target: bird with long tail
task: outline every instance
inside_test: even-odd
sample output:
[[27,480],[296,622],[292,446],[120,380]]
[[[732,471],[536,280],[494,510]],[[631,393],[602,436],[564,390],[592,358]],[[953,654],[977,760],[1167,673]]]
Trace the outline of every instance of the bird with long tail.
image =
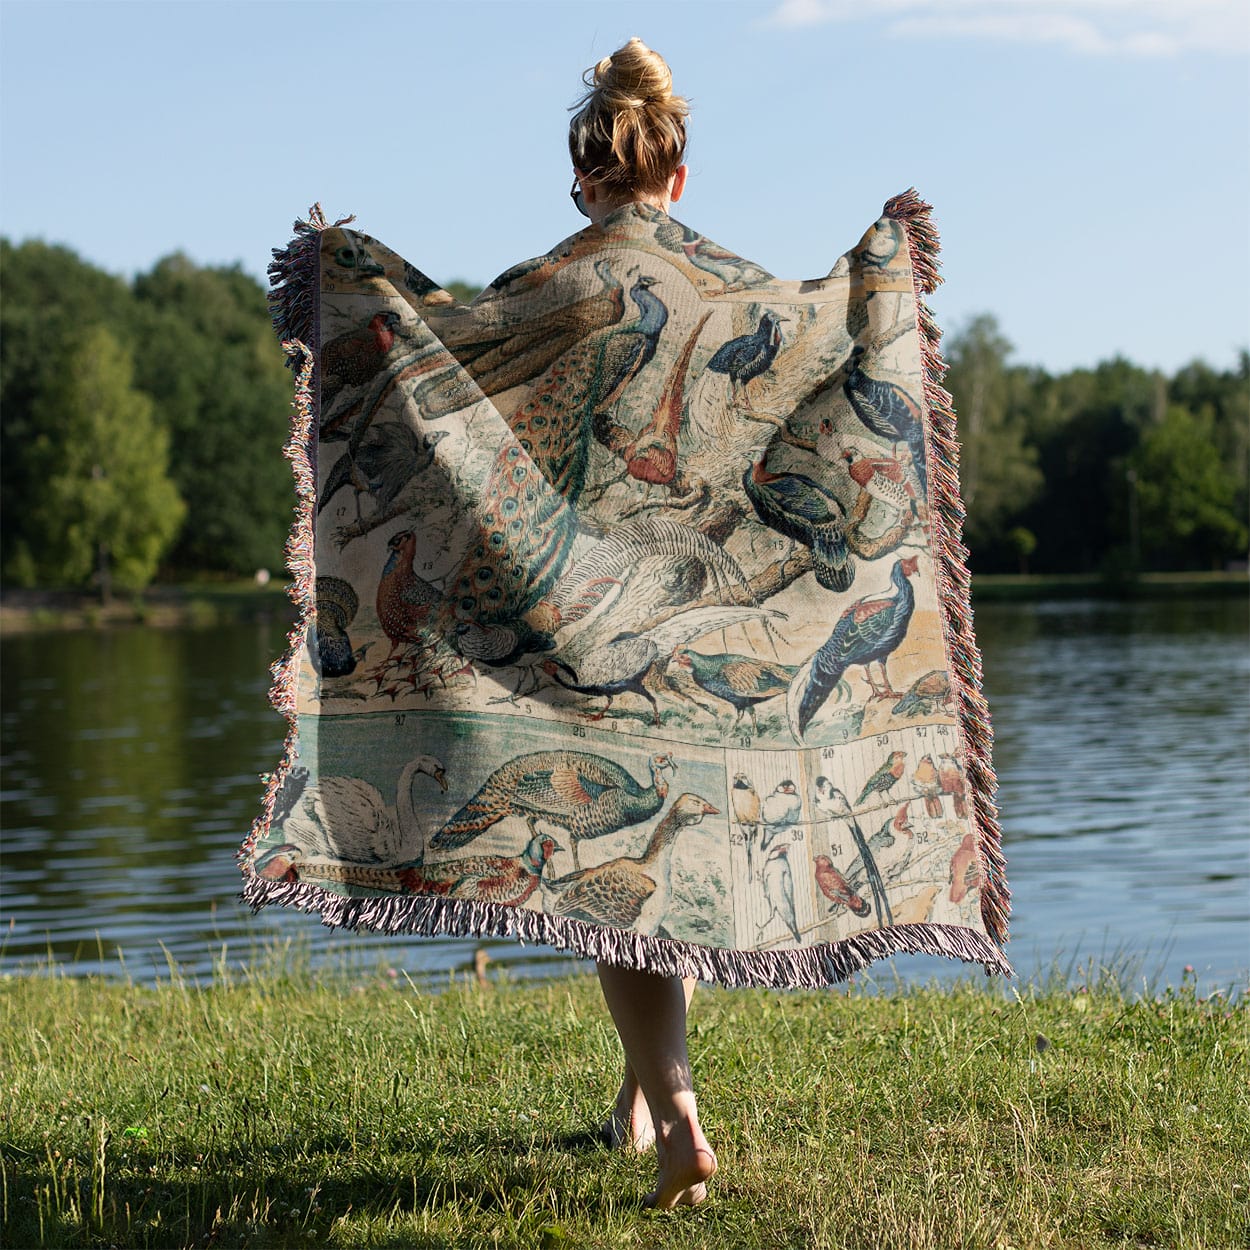
[[[810,724],[849,666],[863,666],[874,698],[902,698],[890,685],[885,662],[906,636],[915,606],[915,595],[909,580],[918,570],[918,556],[897,559],[891,571],[891,582],[896,594],[885,597],[865,597],[855,602],[841,614],[829,638],[799,671],[791,685],[787,701],[791,730],[801,743]],[[881,666],[882,686],[878,687],[873,679],[870,666],[874,662]]]
[[813,571],[819,584],[833,591],[845,591],[851,584],[855,574],[855,566],[845,538],[846,509],[834,492],[808,475],[796,472],[770,472],[766,465],[767,452],[743,473],[743,487],[759,518],[765,525],[811,550]]
[[568,832],[574,865],[579,868],[578,845],[581,840],[603,837],[648,819],[659,811],[668,793],[667,774],[676,770],[676,764],[667,752],[650,757],[651,785],[640,785],[628,770],[614,761],[590,752],[556,750],[520,754],[493,771],[473,796],[428,840],[431,847],[441,850],[463,847],[509,816],[523,817],[533,837],[541,820]]
[[[893,924],[893,918],[882,877],[871,847],[844,793],[825,776],[818,776],[815,781],[813,800],[816,807],[827,816],[844,821],[858,850],[860,863],[869,883],[880,926]],[[852,888],[857,888],[853,866],[845,876]]]
[[863,347],[856,346],[852,351],[843,387],[844,392],[853,410],[864,426],[879,437],[895,442],[903,441],[908,448],[919,483],[921,497],[927,506],[928,497],[924,426],[921,406],[911,395],[895,384],[869,376],[862,368]]

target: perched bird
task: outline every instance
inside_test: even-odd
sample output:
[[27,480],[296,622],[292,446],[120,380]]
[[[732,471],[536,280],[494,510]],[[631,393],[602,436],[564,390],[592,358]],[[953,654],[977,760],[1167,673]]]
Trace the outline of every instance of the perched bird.
[[911,717],[931,714],[939,708],[949,703],[951,692],[949,678],[946,672],[939,670],[933,670],[919,677],[892,709],[893,714]]
[[835,591],[845,591],[851,584],[855,571],[845,538],[846,509],[833,491],[801,473],[774,473],[766,469],[766,453],[743,474],[743,487],[759,518],[765,525],[810,549],[815,576],[820,585]]
[[863,424],[873,433],[892,442],[902,441],[907,445],[919,483],[921,496],[927,505],[928,497],[923,424],[920,405],[899,386],[868,376],[861,367],[862,347],[856,346],[852,351],[843,390],[852,408]]
[[782,341],[780,323],[786,319],[771,311],[764,311],[755,332],[729,340],[720,347],[707,362],[706,369],[730,377],[732,401],[736,406],[741,406],[741,393],[746,392],[750,382],[770,369],[779,351]]
[[929,753],[922,757],[913,774],[913,780],[924,802],[926,815],[932,818],[939,818],[943,815],[940,795],[938,771]]
[[600,345],[599,367],[602,374],[602,385],[595,402],[595,412],[603,412],[614,404],[628,385],[654,356],[660,334],[668,319],[668,308],[650,289],[659,284],[655,278],[643,275],[637,278],[630,290],[630,296],[638,310],[638,317],[632,322],[609,332]]
[[895,749],[867,780],[856,803],[857,807],[863,805],[867,799],[876,794],[888,795],[889,791],[901,780],[905,769],[905,751]]
[[769,914],[758,930],[757,943],[774,918],[780,918],[797,944],[801,942],[801,934],[798,927],[795,903],[793,876],[788,857],[789,843],[783,843],[774,847],[767,857],[761,873],[764,894],[770,909]]
[[982,882],[981,872],[975,840],[972,834],[967,833],[951,859],[949,899],[955,903],[961,902],[969,892],[979,887]]
[[624,461],[628,475],[644,483],[671,486],[678,477],[678,437],[683,417],[685,380],[698,336],[711,315],[710,311],[697,323],[671,368],[652,418],[634,435],[625,427],[599,419],[597,426],[597,436]]
[[656,241],[669,250],[684,254],[691,264],[721,281],[725,291],[738,290],[772,281],[772,275],[760,267],[730,252],[679,223],[663,223],[656,233]]
[[963,766],[955,755],[948,753],[939,753],[939,780],[941,792],[952,796],[955,817],[965,818],[968,816],[966,797],[966,774]]
[[818,776],[814,783],[814,806],[827,816],[844,821],[858,850],[858,860],[852,863],[846,874],[847,883],[858,892],[860,873],[867,879],[877,912],[879,926],[893,924],[893,919],[882,877],[875,858],[874,849],[864,834],[844,793],[833,785],[826,776]]
[[620,857],[545,883],[556,896],[549,909],[553,914],[655,935],[671,903],[671,870],[673,845],[680,830],[701,822],[705,815],[718,814],[718,809],[701,797],[688,793],[680,796],[654,830],[641,857]]
[[941,888],[940,885],[930,885],[921,890],[918,894],[905,899],[894,908],[895,924],[922,924],[928,921],[935,899]]
[[313,668],[323,679],[350,675],[355,669],[365,649],[353,649],[348,630],[359,608],[358,596],[350,583],[341,578],[328,575],[317,575],[315,582],[315,601],[314,616],[308,639],[309,653]]
[[413,566],[418,544],[416,532],[402,529],[388,540],[388,554],[379,582],[376,597],[376,611],[379,622],[391,645],[391,656],[401,647],[427,643],[429,639],[423,632],[432,611],[441,599],[440,592],[416,573]]
[[431,837],[429,845],[439,850],[464,846],[508,816],[523,816],[533,837],[541,819],[568,832],[574,865],[578,867],[578,845],[581,840],[602,837],[648,819],[660,810],[669,788],[665,774],[677,770],[672,757],[665,753],[650,757],[651,785],[642,787],[625,768],[611,760],[589,752],[554,750],[518,755],[495,770],[472,797]]
[[[800,741],[811,722],[849,666],[856,665],[863,667],[874,698],[901,697],[889,684],[886,659],[902,643],[909,627],[915,604],[914,592],[908,579],[917,572],[919,558],[912,556],[895,561],[891,574],[891,582],[895,590],[894,596],[859,599],[842,613],[829,638],[813,655],[808,665],[800,670],[791,685],[787,706],[793,732]],[[883,685],[880,689],[873,680],[870,665],[875,661],[881,665]]]
[[835,913],[841,908],[846,908],[856,915],[862,917],[868,914],[871,909],[870,904],[863,899],[854,891],[846,880],[834,867],[831,859],[825,855],[817,855],[813,862],[816,882],[821,891],[830,902],[829,913]]
[[755,705],[785,693],[796,671],[795,667],[739,654],[725,653],[708,655],[683,649],[674,658],[679,667],[688,671],[697,685],[707,693],[730,704],[736,712],[734,729],[739,725],[744,715],[749,714],[754,730],[758,733]]
[[350,485],[355,493],[356,521],[361,522],[360,495],[367,492],[374,498],[375,508],[367,523],[347,527],[345,536],[356,537],[368,532],[406,510],[410,501],[407,497],[414,478],[428,468],[433,461],[435,447],[448,436],[446,431],[436,431],[420,436],[405,421],[371,423],[355,447],[349,447],[332,466],[318,498],[317,510],[318,516],[341,489]]
[[844,449],[841,458],[846,461],[851,478],[863,491],[898,512],[909,513],[917,521],[921,520],[918,484],[901,461],[892,456],[858,456],[853,449]]
[[475,856],[428,865],[415,865],[409,870],[413,875],[405,881],[406,888],[415,892],[445,892],[448,897],[507,906],[522,906],[538,888],[545,865],[561,847],[550,836],[534,835],[520,856]]
[[777,784],[772,793],[764,799],[761,809],[764,827],[764,832],[761,844],[761,851],[766,852],[779,836],[787,832],[802,819],[802,801],[794,781],[785,778]]
[[320,430],[321,441],[347,438],[347,432],[338,418],[331,414],[332,406],[344,388],[365,385],[380,373],[396,341],[396,330],[400,323],[400,315],[391,309],[373,314],[367,325],[331,339],[323,345],[319,358],[320,378],[320,410],[323,415]]
[[903,244],[903,229],[897,221],[889,218],[882,218],[875,223],[856,250],[859,260],[866,266],[879,269],[887,268]]
[[734,775],[730,794],[734,819],[742,833],[747,855],[748,880],[752,874],[753,843],[760,833],[761,811],[761,801],[753,784],[745,773],[738,772]]

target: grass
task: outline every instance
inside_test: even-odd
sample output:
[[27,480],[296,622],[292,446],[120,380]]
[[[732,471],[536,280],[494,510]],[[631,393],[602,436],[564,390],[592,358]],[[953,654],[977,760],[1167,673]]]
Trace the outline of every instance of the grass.
[[1091,986],[1027,988],[1013,996],[967,982],[950,989],[800,993],[700,990],[691,1012],[691,1043],[705,1126],[721,1158],[708,1205],[662,1215],[639,1209],[654,1163],[603,1150],[586,1137],[608,1105],[619,1072],[615,1039],[593,979],[453,986],[434,995],[387,977],[276,970],[192,987],[176,979],[155,989],[101,980],[32,976],[0,981],[0,1175],[5,1246],[300,1247],[951,1247],[1238,1247],[1250,1240],[1250,1077],[1247,999],[1198,998],[1191,981],[1152,997],[1129,997],[1112,978]]

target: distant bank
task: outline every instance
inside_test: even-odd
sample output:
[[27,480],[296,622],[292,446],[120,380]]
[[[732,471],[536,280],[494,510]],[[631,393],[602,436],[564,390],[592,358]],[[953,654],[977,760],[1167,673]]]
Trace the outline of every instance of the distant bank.
[[[295,609],[286,593],[286,583],[275,580],[261,586],[250,580],[158,585],[139,595],[119,596],[104,606],[95,595],[78,590],[0,589],[0,634],[137,625],[161,627],[193,627],[240,621],[294,618]],[[1245,571],[1219,572],[1147,573],[1135,578],[1109,579],[1097,574],[1033,575],[985,574],[973,578],[973,603],[1087,598],[1142,599],[1246,596],[1250,591],[1250,577]]]

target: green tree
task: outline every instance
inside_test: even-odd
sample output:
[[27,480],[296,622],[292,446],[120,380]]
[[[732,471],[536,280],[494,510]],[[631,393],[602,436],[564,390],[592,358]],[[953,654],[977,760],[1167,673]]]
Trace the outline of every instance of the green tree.
[[1013,346],[1000,332],[996,320],[988,314],[978,316],[951,339],[946,351],[950,367],[944,383],[954,397],[961,442],[960,471],[961,491],[968,513],[964,533],[980,564],[993,562],[995,552],[1015,554],[1015,548],[1003,537],[1010,521],[1040,492],[1043,482],[1036,464],[1037,451],[1027,443],[1022,407],[1028,393],[1027,372],[1007,365]]
[[34,474],[35,492],[28,534],[30,564],[42,582],[84,584],[96,575],[102,597],[108,598],[113,586],[139,590],[151,580],[161,557],[178,531],[185,509],[168,474],[168,435],[154,421],[152,400],[133,387],[133,363],[129,352],[104,327],[93,327],[65,354],[33,402],[32,413],[37,432],[27,461]]
[[280,452],[289,433],[292,387],[281,350],[274,338],[263,289],[238,267],[203,269],[179,254],[164,259],[134,283],[140,336],[136,348],[137,383],[154,398],[171,435],[171,473],[188,507],[188,518],[171,557],[180,568],[249,573],[260,567],[279,568],[292,509],[291,473]]
[[1161,422],[1149,429],[1128,461],[1135,477],[1142,548],[1156,565],[1172,569],[1200,566],[1217,567],[1231,557],[1244,555],[1248,532],[1235,508],[1238,484],[1234,470],[1227,464],[1213,438],[1211,417],[1198,416],[1178,405],[1170,405]]

